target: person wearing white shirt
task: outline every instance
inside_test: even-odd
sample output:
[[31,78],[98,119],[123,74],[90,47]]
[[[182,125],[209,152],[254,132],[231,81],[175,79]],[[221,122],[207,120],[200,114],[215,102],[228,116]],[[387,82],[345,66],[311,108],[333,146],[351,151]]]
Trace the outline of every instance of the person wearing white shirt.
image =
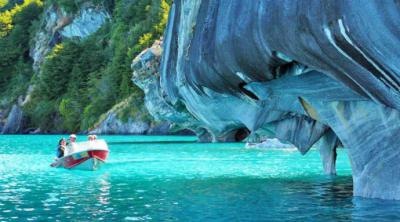
[[71,134],[69,137],[69,141],[68,143],[65,151],[66,151],[64,155],[68,155],[74,152],[75,152],[74,145],[76,142],[76,138],[77,138],[75,134]]

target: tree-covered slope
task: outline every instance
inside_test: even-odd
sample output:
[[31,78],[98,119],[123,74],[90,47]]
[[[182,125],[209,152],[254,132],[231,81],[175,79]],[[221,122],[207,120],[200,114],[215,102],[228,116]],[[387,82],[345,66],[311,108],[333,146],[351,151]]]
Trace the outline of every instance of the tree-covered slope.
[[132,71],[130,67],[132,59],[161,36],[166,23],[170,2],[163,0],[90,0],[36,0],[14,1],[0,0],[0,108],[4,127],[13,105],[17,105],[25,114],[18,132],[25,132],[31,129],[39,129],[44,132],[85,131],[92,128],[98,122],[100,117],[117,104],[128,99],[132,102],[132,106],[123,106],[125,110],[119,110],[119,117],[122,121],[131,118],[150,119],[143,106],[143,92],[130,81]]

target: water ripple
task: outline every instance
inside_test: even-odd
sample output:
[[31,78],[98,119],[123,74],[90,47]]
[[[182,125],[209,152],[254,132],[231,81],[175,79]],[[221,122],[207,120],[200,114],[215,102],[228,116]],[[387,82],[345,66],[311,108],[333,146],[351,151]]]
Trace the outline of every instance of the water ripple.
[[[313,149],[305,157],[294,151],[244,149],[243,144],[118,144],[110,146],[111,151],[109,161],[100,171],[90,172],[54,169],[49,166],[54,154],[54,141],[58,140],[58,136],[0,136],[0,221],[63,221],[67,220],[82,221],[150,221],[325,221],[350,221],[355,220],[388,221],[399,220],[400,202],[356,198],[352,197],[352,182],[350,165],[344,149],[339,151],[337,166],[339,177],[328,177],[323,175],[318,151]],[[107,140],[116,141],[130,137],[107,137]]]

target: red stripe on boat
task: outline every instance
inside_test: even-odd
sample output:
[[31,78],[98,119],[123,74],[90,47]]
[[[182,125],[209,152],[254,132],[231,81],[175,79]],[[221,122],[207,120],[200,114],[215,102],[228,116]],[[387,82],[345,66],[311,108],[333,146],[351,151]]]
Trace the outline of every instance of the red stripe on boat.
[[[91,158],[95,158],[101,160],[101,161],[105,161],[107,159],[108,155],[108,151],[106,150],[93,150],[89,151],[86,151],[88,155],[83,155],[86,157],[79,158],[80,156],[84,156],[80,153],[78,153],[71,156],[66,157],[63,164],[65,168],[71,168],[82,163],[87,160]],[[74,159],[77,158],[78,156],[78,159]]]

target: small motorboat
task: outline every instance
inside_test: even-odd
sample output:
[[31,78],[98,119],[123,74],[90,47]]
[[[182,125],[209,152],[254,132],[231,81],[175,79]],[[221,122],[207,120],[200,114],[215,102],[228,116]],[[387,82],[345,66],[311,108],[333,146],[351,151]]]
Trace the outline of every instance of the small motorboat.
[[63,167],[67,169],[93,170],[97,169],[103,164],[104,164],[108,156],[109,150],[107,144],[104,140],[95,140],[93,141],[89,141],[73,143],[68,146],[64,152],[64,156],[62,158],[58,158],[55,162],[50,165],[53,167]]

